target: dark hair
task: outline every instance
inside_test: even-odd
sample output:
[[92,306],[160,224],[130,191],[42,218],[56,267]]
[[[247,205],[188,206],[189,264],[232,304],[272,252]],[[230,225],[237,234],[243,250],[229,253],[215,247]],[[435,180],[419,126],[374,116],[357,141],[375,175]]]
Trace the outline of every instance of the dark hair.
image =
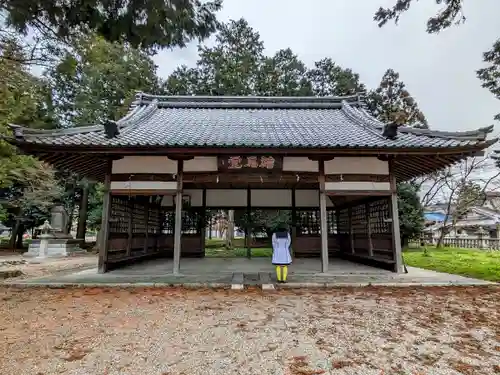
[[287,238],[288,236],[288,231],[286,227],[282,226],[281,226],[279,227],[278,227],[275,233],[277,238]]

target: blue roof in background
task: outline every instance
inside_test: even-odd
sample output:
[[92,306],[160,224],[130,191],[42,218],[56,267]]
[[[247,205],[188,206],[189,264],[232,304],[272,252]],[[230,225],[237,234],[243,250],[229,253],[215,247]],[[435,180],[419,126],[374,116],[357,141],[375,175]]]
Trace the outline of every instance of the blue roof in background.
[[445,221],[446,217],[446,215],[442,213],[430,212],[426,212],[428,213],[424,213],[424,219],[427,221],[434,221],[441,222]]

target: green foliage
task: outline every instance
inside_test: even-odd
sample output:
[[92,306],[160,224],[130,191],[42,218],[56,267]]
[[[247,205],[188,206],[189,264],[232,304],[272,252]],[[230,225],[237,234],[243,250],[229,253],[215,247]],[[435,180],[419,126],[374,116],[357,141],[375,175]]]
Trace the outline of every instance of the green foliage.
[[[9,124],[17,124],[44,128],[53,126],[50,110],[51,108],[46,82],[32,75],[26,67],[16,61],[17,58],[21,59],[25,54],[18,40],[14,39],[1,40],[0,47],[0,135],[10,135]],[[25,163],[28,168],[33,162],[31,158],[18,156],[14,148],[0,139],[0,187],[8,186],[12,181],[13,177],[10,172],[22,168]]]
[[283,50],[279,50],[273,57],[264,57],[260,62],[256,90],[260,95],[271,96],[308,96],[312,95],[312,86],[307,76],[308,70],[304,63],[288,48]]
[[249,221],[248,214],[244,211],[236,210],[234,220],[236,227],[241,230],[245,230],[245,228],[250,228],[250,230],[253,235],[258,234],[266,234],[269,238],[280,226],[284,225],[288,226],[291,222],[291,212],[288,210],[269,210],[253,209],[251,212]]
[[[436,15],[428,19],[427,28],[427,33],[437,33],[454,25],[462,24],[466,19],[463,13],[464,0],[434,0],[435,3],[441,7]],[[494,94],[496,98],[500,98],[500,40],[497,40],[490,51],[484,52],[483,57],[484,61],[488,66],[477,71],[478,78],[482,81],[482,86],[488,89]],[[416,3],[418,0],[395,0],[395,4],[391,7],[387,8],[380,7],[373,17],[378,24],[380,28],[388,22],[392,20],[397,24],[401,15],[410,9],[411,4]],[[495,116],[495,120],[500,120],[500,113]]]
[[483,187],[482,187],[477,183],[473,181],[466,181],[466,182],[458,186],[456,193],[452,196],[451,206],[455,208],[451,214],[453,222],[455,222],[461,217],[466,214],[474,206],[482,206],[484,202],[485,198]]
[[[224,247],[215,248],[211,247],[212,248],[206,248],[205,252],[205,256],[211,258],[226,258],[247,257],[247,249],[243,247],[236,247],[232,249],[227,249]],[[272,257],[273,249],[271,248],[251,248],[251,258],[268,258]]]
[[[462,13],[463,0],[434,0],[435,3],[440,6],[444,5],[439,12],[428,20],[427,25],[427,33],[436,33],[453,25],[462,23],[466,20]],[[389,21],[393,20],[397,23],[401,15],[405,12],[409,10],[412,3],[417,2],[417,0],[396,0],[395,4],[389,8],[384,8],[380,7],[373,18],[381,28],[383,26]]]
[[16,175],[16,182],[12,183],[9,187],[1,190],[2,197],[4,208],[8,214],[5,224],[12,227],[17,220],[21,222],[25,228],[29,229],[42,224],[44,220],[48,219],[50,209],[53,204],[54,200],[59,199],[63,193],[63,191],[56,176],[55,171],[47,165],[34,160],[32,167],[28,169],[17,169],[11,172]]
[[397,186],[400,233],[403,244],[407,244],[409,240],[418,238],[424,227],[423,207],[422,206],[418,194],[418,189],[413,184],[405,183],[399,183]]
[[108,119],[117,120],[125,115],[137,90],[155,93],[158,89],[158,79],[156,75],[156,66],[148,55],[141,51],[123,44],[106,42],[102,37],[88,36],[76,41],[73,49],[64,56],[60,63],[49,69],[45,74],[49,81],[52,88],[52,94],[57,105],[56,113],[63,126],[76,126],[100,123]]
[[101,225],[102,219],[102,205],[104,193],[104,188],[103,184],[99,183],[94,183],[90,185],[89,193],[87,217],[87,228],[91,230],[99,230]]
[[199,59],[194,69],[183,66],[173,72],[167,81],[166,89],[169,93],[189,95],[193,94],[206,95],[249,95],[255,93],[255,78],[258,73],[259,63],[263,56],[261,52],[265,49],[258,33],[253,30],[244,19],[240,20],[221,25],[213,47],[205,46],[199,46]]
[[[500,38],[494,44],[491,50],[484,53],[483,58],[487,66],[477,71],[478,78],[482,81],[482,86],[486,88],[498,99],[500,99]],[[500,120],[500,113],[495,116],[495,120]]]
[[497,282],[500,282],[500,251],[491,251],[470,249],[448,248],[436,249],[432,248],[427,251],[427,254],[421,251],[409,251],[402,254],[407,265],[431,270],[481,279]]
[[[49,207],[55,197],[59,196],[60,192],[52,169],[29,156],[18,154],[16,149],[4,141],[0,139],[0,175],[1,213],[6,225],[12,224],[17,221],[22,223],[25,227],[31,227],[37,225],[47,217]],[[24,59],[25,52],[20,43],[16,38],[0,40],[0,135],[11,135],[8,124],[16,124],[28,126],[45,128],[54,126],[52,115],[51,98],[45,81],[32,75],[25,66],[17,61]]]
[[212,1],[186,0],[172,2],[161,0],[118,0],[114,1],[96,0],[86,0],[67,2],[46,1],[42,0],[2,0],[0,4],[0,12],[6,14],[8,24],[20,33],[27,34],[30,29],[35,30],[47,38],[54,38],[60,42],[68,42],[75,34],[93,32],[112,42],[124,41],[134,47],[149,49],[183,46],[192,39],[205,39],[216,30],[217,23],[215,14],[221,7],[221,0]]
[[370,113],[384,123],[390,123],[394,122],[400,125],[409,125],[420,128],[428,128],[428,124],[424,114],[419,109],[417,103],[406,89],[405,85],[400,79],[398,73],[389,68],[385,73],[378,88],[369,92],[367,99],[368,109]]
[[280,50],[272,57],[263,55],[264,45],[258,33],[250,27],[244,19],[222,24],[213,47],[201,46],[199,50],[199,58],[194,68],[182,66],[174,71],[168,78],[163,89],[169,94],[185,95],[266,95],[305,96],[316,95],[320,96],[331,95],[351,95],[364,90],[364,85],[359,82],[359,75],[354,73],[349,69],[343,69],[328,58],[316,62],[313,69],[308,70],[304,63],[289,49]]
[[359,75],[350,69],[344,69],[339,66],[330,58],[326,58],[314,63],[315,67],[307,72],[307,76],[312,86],[312,91],[315,96],[334,96],[353,95],[365,91],[365,87],[359,80]]

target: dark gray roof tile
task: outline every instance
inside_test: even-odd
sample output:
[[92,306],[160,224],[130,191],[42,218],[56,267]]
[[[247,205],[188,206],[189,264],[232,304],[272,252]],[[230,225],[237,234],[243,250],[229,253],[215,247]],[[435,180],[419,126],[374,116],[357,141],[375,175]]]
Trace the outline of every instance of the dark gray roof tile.
[[53,132],[23,129],[21,143],[56,145],[129,147],[144,146],[189,147],[205,146],[220,147],[349,148],[440,148],[469,146],[485,142],[487,134],[493,131],[491,127],[463,133],[450,133],[400,127],[397,139],[389,140],[382,136],[383,125],[364,110],[359,96],[340,98],[223,97],[161,97],[139,94],[131,112],[117,123],[121,132],[116,138],[107,139],[102,126],[69,129]]

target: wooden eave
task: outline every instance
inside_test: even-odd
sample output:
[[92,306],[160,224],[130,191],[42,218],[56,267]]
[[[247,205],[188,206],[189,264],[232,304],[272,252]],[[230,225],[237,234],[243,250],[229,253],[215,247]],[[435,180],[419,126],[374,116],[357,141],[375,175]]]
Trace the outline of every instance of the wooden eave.
[[270,154],[292,156],[310,156],[328,158],[346,156],[374,156],[393,159],[393,169],[398,181],[404,181],[442,169],[467,157],[473,156],[497,140],[490,140],[471,146],[456,148],[417,148],[395,149],[319,149],[289,148],[210,148],[206,147],[186,148],[134,147],[110,147],[68,146],[38,145],[17,140],[10,140],[22,150],[27,153],[35,156],[59,169],[65,169],[97,181],[103,181],[108,159],[119,159],[125,156],[154,155],[177,158],[181,155],[185,157],[227,155]]

